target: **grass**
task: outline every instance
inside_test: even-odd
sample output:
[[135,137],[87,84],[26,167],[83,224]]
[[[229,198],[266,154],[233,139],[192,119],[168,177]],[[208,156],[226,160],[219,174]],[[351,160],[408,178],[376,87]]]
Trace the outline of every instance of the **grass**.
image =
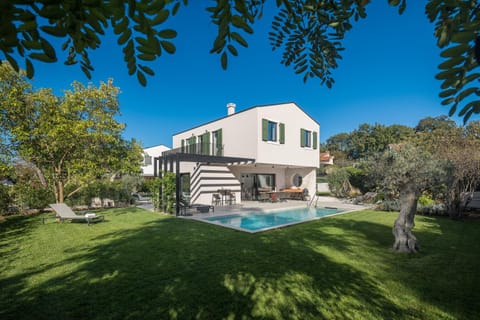
[[138,209],[116,209],[105,212],[106,222],[89,226],[79,223],[58,223],[51,221],[42,226],[38,217],[15,216],[0,223],[0,318],[5,319],[282,319],[475,319],[480,309],[480,278],[477,272],[480,259],[480,221],[457,222],[441,218],[417,216],[415,232],[422,244],[422,253],[415,255],[395,254],[389,250],[392,243],[391,227],[396,215],[382,212],[364,211],[327,218],[286,228],[253,235],[199,222],[173,218]]

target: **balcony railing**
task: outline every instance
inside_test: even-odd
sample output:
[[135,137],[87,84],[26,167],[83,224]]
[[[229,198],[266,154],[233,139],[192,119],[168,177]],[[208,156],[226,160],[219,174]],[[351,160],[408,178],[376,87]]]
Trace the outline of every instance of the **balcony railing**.
[[162,152],[162,157],[177,154],[193,154],[197,155],[218,156],[223,156],[224,146],[216,144],[208,143],[198,143],[196,144],[192,144]]

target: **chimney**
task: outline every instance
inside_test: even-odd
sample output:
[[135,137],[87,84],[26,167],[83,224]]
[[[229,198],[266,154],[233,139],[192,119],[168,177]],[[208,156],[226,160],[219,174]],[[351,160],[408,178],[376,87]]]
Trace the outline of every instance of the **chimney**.
[[228,111],[227,112],[228,115],[231,115],[235,113],[235,109],[236,105],[235,103],[228,103],[227,106]]

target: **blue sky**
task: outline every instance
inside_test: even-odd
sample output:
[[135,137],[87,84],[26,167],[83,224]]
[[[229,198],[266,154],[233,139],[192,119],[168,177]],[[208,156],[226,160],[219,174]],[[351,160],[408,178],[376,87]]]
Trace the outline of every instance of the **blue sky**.
[[[96,85],[110,78],[121,88],[120,105],[122,116],[118,119],[127,125],[125,137],[139,139],[144,147],[160,144],[171,146],[172,134],[226,115],[226,103],[233,102],[237,104],[237,111],[256,105],[294,101],[321,124],[321,142],[334,134],[353,131],[362,123],[399,124],[414,126],[424,117],[448,114],[448,108],[440,105],[439,93],[440,81],[434,79],[440,59],[433,32],[433,26],[427,20],[424,13],[424,1],[410,1],[405,13],[400,17],[396,8],[391,7],[384,1],[375,1],[367,7],[367,19],[357,22],[344,41],[345,50],[339,63],[339,68],[334,71],[335,84],[332,89],[321,86],[315,78],[304,85],[302,78],[280,64],[280,52],[272,51],[268,41],[271,19],[266,16],[255,25],[255,34],[247,38],[249,48],[240,50],[239,56],[230,60],[227,72],[221,69],[218,56],[209,53],[214,37],[215,30],[202,6],[203,1],[193,1],[164,27],[178,30],[178,36],[175,40],[177,51],[173,56],[165,55],[150,65],[156,72],[156,76],[148,78],[148,87],[142,87],[135,78],[128,76],[121,50],[111,36],[104,36],[102,46],[90,54],[95,70],[91,81]],[[86,76],[76,67],[65,67],[62,62],[55,64],[36,63],[34,87],[52,87],[59,94],[75,80],[88,83]],[[454,117],[457,122],[461,123],[460,118]],[[470,119],[478,119],[478,114]]]

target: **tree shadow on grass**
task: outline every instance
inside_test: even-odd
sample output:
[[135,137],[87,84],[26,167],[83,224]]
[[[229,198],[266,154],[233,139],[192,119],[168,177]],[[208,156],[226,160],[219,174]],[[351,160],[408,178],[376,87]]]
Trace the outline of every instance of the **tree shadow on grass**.
[[[328,246],[335,250],[349,251],[355,238],[329,235],[328,228],[349,228],[348,223],[353,224],[347,233],[357,232],[358,222],[336,221],[322,229],[316,224],[299,226],[255,235],[229,230],[198,222],[165,218],[149,222],[138,228],[116,231],[96,236],[93,247],[70,248],[61,263],[75,267],[66,274],[53,274],[42,282],[34,285],[27,285],[33,272],[37,274],[46,273],[59,266],[45,264],[33,270],[1,280],[4,299],[0,302],[2,319],[230,319],[254,318],[275,319],[394,319],[412,317],[412,311],[388,300],[373,278],[349,265],[332,259],[318,250],[318,246]],[[375,232],[389,232],[386,226],[366,223],[362,228],[378,228]]]
[[[417,216],[414,233],[420,241],[421,251],[417,254],[405,254],[395,253],[390,249],[394,239],[390,229],[396,216],[390,216],[392,222],[385,224],[374,223],[364,220],[349,219],[345,216],[340,219],[328,219],[322,222],[323,228],[319,228],[317,233],[306,232],[302,237],[306,239],[314,237],[317,241],[337,250],[349,253],[351,258],[363,250],[358,250],[358,246],[370,245],[372,254],[367,257],[358,256],[359,259],[369,259],[376,273],[382,272],[386,277],[413,292],[420,302],[426,302],[441,312],[436,316],[430,314],[430,318],[448,317],[459,319],[477,319],[480,308],[480,278],[478,274],[478,263],[480,256],[480,234],[477,229],[480,225],[480,221],[475,221],[471,224],[451,220],[443,217],[433,217]],[[338,235],[327,232],[330,228],[341,230],[345,234],[349,235],[350,241],[337,242]],[[389,213],[375,213],[387,215]]]

